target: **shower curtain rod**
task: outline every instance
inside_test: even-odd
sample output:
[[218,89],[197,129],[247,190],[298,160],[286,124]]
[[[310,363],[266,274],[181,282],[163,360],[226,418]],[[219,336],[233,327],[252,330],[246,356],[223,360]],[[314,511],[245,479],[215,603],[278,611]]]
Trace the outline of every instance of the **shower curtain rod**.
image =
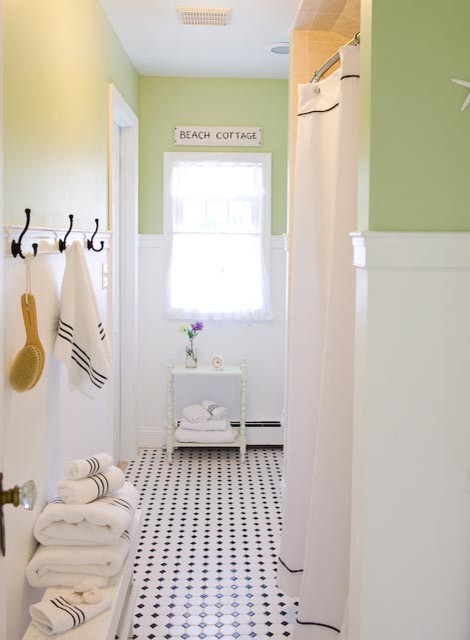
[[[330,57],[318,70],[316,70],[310,82],[315,83],[319,81],[322,77],[335,63],[339,61],[340,57],[340,52],[338,51]],[[352,45],[360,45],[360,33],[357,33],[354,37],[343,46]]]

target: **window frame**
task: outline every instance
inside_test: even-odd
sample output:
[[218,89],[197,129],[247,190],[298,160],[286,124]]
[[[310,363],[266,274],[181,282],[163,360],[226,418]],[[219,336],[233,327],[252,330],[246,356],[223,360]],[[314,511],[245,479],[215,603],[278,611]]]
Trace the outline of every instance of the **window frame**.
[[[272,154],[263,152],[216,152],[212,151],[202,152],[180,151],[164,152],[163,181],[163,235],[166,247],[165,264],[165,270],[168,275],[169,263],[169,249],[171,245],[173,234],[173,224],[171,202],[171,175],[173,163],[177,161],[189,161],[200,162],[204,161],[250,163],[258,161],[262,164],[263,170],[263,189],[264,187],[262,222],[261,240],[269,289],[272,293],[270,240],[271,236],[272,208]],[[167,315],[169,310],[165,309]],[[253,320],[246,320],[252,323]]]

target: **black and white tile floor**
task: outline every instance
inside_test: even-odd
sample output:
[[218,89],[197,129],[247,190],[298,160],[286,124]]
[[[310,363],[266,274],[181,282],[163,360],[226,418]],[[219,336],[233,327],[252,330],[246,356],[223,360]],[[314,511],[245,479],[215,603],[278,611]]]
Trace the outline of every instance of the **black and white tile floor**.
[[265,448],[248,449],[246,463],[240,464],[237,450],[232,449],[193,449],[176,450],[172,464],[167,464],[164,450],[142,449],[137,460],[129,465],[127,477],[139,489],[144,517],[142,537],[139,545],[135,569],[141,588],[134,620],[134,639],[190,639],[281,640],[290,636],[296,612],[296,603],[280,592],[276,585],[276,568],[281,519],[280,481],[282,453],[279,449]]

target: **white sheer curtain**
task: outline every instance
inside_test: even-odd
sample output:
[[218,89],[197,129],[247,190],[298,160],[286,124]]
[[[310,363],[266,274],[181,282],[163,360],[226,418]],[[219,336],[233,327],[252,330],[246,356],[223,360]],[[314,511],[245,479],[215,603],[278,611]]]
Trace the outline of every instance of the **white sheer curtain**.
[[299,597],[298,617],[293,636],[294,640],[328,640],[346,635],[345,613],[349,584],[351,465],[353,415],[355,280],[349,234],[356,228],[359,113],[359,47],[349,46],[341,50],[341,69],[316,85],[302,85],[300,89],[295,189],[291,248],[288,347],[288,379],[286,413],[287,432],[284,518],[278,575],[279,586],[289,594]]
[[269,232],[268,189],[269,167],[266,163],[266,156],[244,160],[216,159],[177,159],[178,154],[166,154],[169,174],[169,191],[167,195],[168,219],[167,239],[168,245],[167,316],[179,318],[196,317],[200,318],[253,320],[266,319],[271,316],[269,283],[266,265],[265,251]]

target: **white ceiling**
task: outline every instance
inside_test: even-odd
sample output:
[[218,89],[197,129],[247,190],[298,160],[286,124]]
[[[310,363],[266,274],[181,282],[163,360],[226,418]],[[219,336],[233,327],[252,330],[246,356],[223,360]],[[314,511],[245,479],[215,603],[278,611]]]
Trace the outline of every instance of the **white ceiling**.
[[[268,78],[288,78],[288,56],[272,54],[268,47],[272,42],[288,41],[300,0],[99,0],[127,53],[141,75]],[[230,7],[232,10],[229,27],[204,27],[179,25],[176,6],[205,7]]]

